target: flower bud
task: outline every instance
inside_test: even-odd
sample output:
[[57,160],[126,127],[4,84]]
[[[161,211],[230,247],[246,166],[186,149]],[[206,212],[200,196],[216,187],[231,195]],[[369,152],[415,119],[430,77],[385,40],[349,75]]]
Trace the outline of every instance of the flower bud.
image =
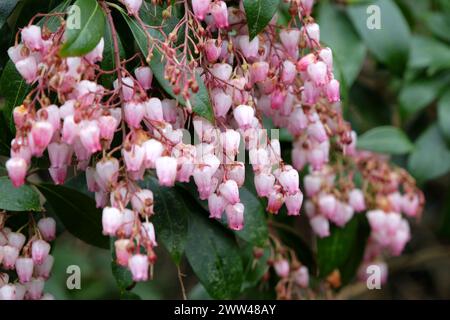
[[117,231],[122,224],[123,219],[123,215],[122,214],[117,208],[111,207],[106,207],[103,209],[102,218],[103,234],[113,236],[115,236]]
[[414,217],[419,213],[419,209],[420,203],[419,196],[416,194],[404,194],[402,198],[402,210],[407,216]]
[[253,108],[247,105],[240,105],[233,110],[233,115],[236,121],[241,129],[245,129],[250,127],[252,123],[252,121],[254,117],[255,112]]
[[282,44],[287,51],[292,57],[296,58],[298,54],[298,46],[300,41],[300,37],[301,33],[298,29],[284,29],[280,31],[280,39]]
[[255,83],[264,81],[267,79],[269,70],[269,65],[267,62],[263,61],[258,61],[253,63],[250,67],[250,77],[252,82]]
[[120,239],[115,241],[114,245],[115,247],[116,261],[119,265],[124,266],[128,266],[129,259],[131,256],[130,251],[129,253],[129,248],[132,243],[129,239]]
[[216,40],[212,39],[208,39],[205,44],[205,49],[206,59],[211,63],[216,62],[219,57],[220,57],[221,51],[221,47],[217,45],[216,44]]
[[265,197],[269,195],[273,189],[274,187],[275,181],[275,177],[271,174],[262,172],[254,176],[254,182],[257,193],[259,197]]
[[321,238],[328,237],[330,234],[330,227],[329,222],[324,216],[320,215],[316,215],[310,219],[310,224],[314,232]]
[[19,254],[19,250],[18,248],[11,245],[5,245],[7,246],[3,246],[3,261],[2,261],[4,269],[13,269],[15,265],[16,259],[18,258]]
[[293,63],[289,60],[285,60],[282,65],[281,81],[285,84],[288,85],[293,83],[297,74],[296,67],[294,63]]
[[177,171],[177,161],[175,158],[164,156],[165,157],[161,157],[156,160],[156,172],[159,180],[159,184],[162,186],[173,186],[175,182]]
[[129,14],[132,15],[137,15],[139,11],[142,4],[142,0],[122,0],[124,3],[126,7]]
[[337,210],[337,201],[335,197],[333,195],[329,194],[322,194],[319,196],[318,203],[320,212],[328,218],[332,220],[335,215]]
[[142,227],[141,232],[145,240],[149,241],[150,246],[153,247],[157,246],[156,238],[155,234],[155,230],[153,224],[150,222],[146,222],[142,224]]
[[20,283],[25,283],[30,281],[33,273],[33,268],[34,262],[33,264],[33,259],[24,257],[21,257],[17,259],[15,264],[16,270]]
[[143,189],[138,191],[132,196],[131,200],[132,208],[137,212],[149,215],[153,214],[153,194],[151,190],[145,189]]
[[313,83],[318,87],[326,84],[327,82],[327,67],[325,63],[321,61],[308,65],[307,71],[308,75]]
[[192,0],[192,7],[195,15],[197,19],[201,20],[205,20],[204,19],[209,10],[211,0]]
[[114,136],[114,134],[118,127],[119,123],[119,122],[116,118],[111,115],[107,115],[109,116],[102,116],[98,118],[98,123],[100,130],[100,137],[103,139],[108,140],[112,140]]
[[87,54],[85,55],[85,59],[87,59],[91,64],[95,64],[95,63],[100,61],[103,59],[104,41],[103,37],[102,37],[94,49]]
[[8,174],[9,177],[13,186],[18,187],[19,187],[25,183],[25,179],[28,167],[28,166],[25,160],[21,158],[12,158],[8,160],[7,160],[5,164]]
[[135,254],[130,258],[128,262],[128,266],[132,274],[133,280],[136,281],[147,281],[148,277],[148,272],[149,264],[147,256],[140,254]]
[[33,56],[29,56],[29,57],[23,59],[19,61],[15,64],[17,70],[20,74],[26,81],[29,84],[33,83],[37,78],[38,74],[38,66],[36,60]]
[[105,158],[98,162],[97,162],[96,166],[97,180],[99,186],[104,190],[109,190],[109,188],[117,183],[119,172],[119,161],[115,158]]
[[348,196],[349,198],[348,202],[351,207],[357,212],[365,211],[366,207],[363,192],[359,189],[354,189],[350,191]]
[[[34,144],[32,147],[33,150],[44,150],[49,144],[53,136],[54,130],[54,129],[50,122],[46,121],[39,121],[34,123],[32,128],[31,131],[32,140]],[[38,152],[32,152],[36,154]]]
[[211,70],[212,74],[217,78],[223,81],[228,81],[230,78],[233,70],[232,66],[226,63],[217,63],[215,64],[214,64]]
[[37,225],[40,232],[45,241],[52,241],[55,239],[56,235],[56,223],[54,219],[50,217],[46,217],[39,220]]
[[100,129],[96,121],[85,121],[80,122],[80,131],[79,135],[81,143],[88,153],[94,153],[102,149],[100,142]]
[[20,251],[25,243],[26,239],[25,235],[19,232],[10,232],[7,236],[9,245],[10,245],[16,248]]
[[299,269],[295,270],[294,274],[294,278],[295,282],[299,287],[303,288],[307,288],[309,285],[309,275],[307,267],[303,266],[302,265]]
[[208,206],[210,214],[209,218],[221,219],[223,213],[227,204],[225,200],[222,196],[215,194],[217,193],[212,193],[208,198]]
[[332,103],[340,101],[340,87],[339,83],[336,79],[332,79],[326,86],[326,94],[328,101]]
[[163,121],[164,119],[162,105],[161,100],[157,98],[152,98],[150,99],[144,103],[145,105],[145,117],[150,120],[157,121]]
[[36,265],[41,265],[47,257],[50,251],[50,246],[46,241],[42,240],[36,240],[32,242],[31,255],[33,260]]
[[217,28],[224,28],[228,27],[228,12],[226,3],[223,1],[214,1],[210,6],[210,13],[211,13]]
[[23,43],[30,49],[33,50],[39,50],[43,48],[43,42],[41,32],[41,28],[38,26],[34,25],[30,25],[22,29],[21,34]]
[[288,192],[289,195],[293,195],[299,191],[299,177],[298,172],[294,169],[289,169],[281,172],[280,176],[278,178],[279,181],[284,190]]
[[235,181],[233,180],[226,180],[228,181],[222,183],[219,187],[219,191],[222,197],[226,200],[231,204],[233,205],[239,202],[240,201],[239,196],[239,192],[238,187]]
[[286,196],[285,201],[286,207],[288,212],[286,213],[290,216],[297,216],[299,215],[303,200],[303,195],[301,191],[299,191],[293,195],[290,195]]
[[281,259],[274,262],[274,267],[275,271],[279,277],[284,278],[285,278],[289,276],[290,268],[288,260],[285,259]]
[[36,277],[40,277],[46,279],[48,279],[50,275],[54,262],[54,257],[50,255],[48,255],[44,260],[42,264],[40,265],[35,265],[34,268],[34,272]]
[[131,101],[124,104],[124,110],[125,120],[130,127],[135,128],[139,128],[140,124],[144,117],[146,112],[146,107],[143,103]]
[[232,97],[224,92],[223,90],[219,89],[214,89],[212,92],[212,99],[214,108],[214,112],[217,117],[224,117],[228,112],[229,111],[232,104]]
[[123,156],[127,171],[139,171],[142,166],[144,159],[145,155],[145,151],[143,147],[136,144],[133,144],[130,150],[122,149]]
[[65,143],[53,142],[48,145],[48,151],[51,167],[56,168],[60,168],[70,164],[73,151],[73,150],[69,145]]
[[145,168],[155,168],[156,162],[157,159],[161,157],[164,151],[164,147],[160,141],[153,139],[149,139],[142,144],[142,148],[143,148],[145,153],[144,160],[144,164]]
[[248,35],[242,35],[237,38],[238,45],[244,56],[247,60],[251,60],[256,58],[258,57],[259,45],[259,40],[258,36],[254,37],[250,42],[250,40]]
[[229,228],[236,231],[242,230],[244,226],[244,205],[241,203],[237,203],[233,205],[232,204],[228,204],[225,209]]
[[30,281],[31,282],[26,283],[27,295],[28,298],[34,300],[40,299],[42,295],[45,283],[43,279],[39,278],[35,278]]
[[282,206],[284,202],[284,196],[279,192],[275,190],[272,190],[268,197],[268,202],[266,210],[270,213],[274,214],[278,214],[278,212]]
[[316,23],[310,23],[308,24],[302,28],[303,33],[304,31],[306,43],[308,47],[312,48],[320,45],[320,28],[318,24]]

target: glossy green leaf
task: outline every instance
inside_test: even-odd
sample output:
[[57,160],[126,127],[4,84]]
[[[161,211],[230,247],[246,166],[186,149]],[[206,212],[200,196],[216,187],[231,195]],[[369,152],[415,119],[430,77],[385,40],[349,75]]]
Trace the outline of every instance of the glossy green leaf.
[[360,71],[366,55],[366,47],[359,37],[345,13],[336,5],[326,2],[321,2],[319,7],[318,16],[318,20],[320,25],[321,35],[321,41],[332,49],[334,61],[340,66],[341,77],[349,88],[354,82]]
[[[331,233],[329,237],[322,238],[317,239],[317,261],[320,277],[325,277],[336,269],[340,271],[341,275],[349,271],[344,269],[351,264],[353,268],[350,273],[354,274],[362,258],[362,254],[359,253],[364,250],[364,248],[368,233],[366,228],[362,227],[360,221],[362,217],[357,216],[350,220],[342,229],[333,225],[331,228]],[[355,258],[355,253],[358,253],[359,259],[356,263],[351,260]]]
[[[60,55],[64,57],[71,56],[81,56],[86,54],[93,50],[103,36],[106,23],[105,16],[102,9],[96,0],[77,0],[71,8],[72,8],[66,21],[65,41],[60,51]],[[78,10],[73,8],[80,8]]]
[[447,140],[450,141],[450,90],[447,90],[447,91],[441,98],[438,102],[438,122],[440,129]]
[[14,187],[8,177],[2,176],[0,179],[0,209],[10,211],[40,211],[41,207],[38,193],[34,189],[28,185],[22,185],[21,187],[17,188]]
[[101,224],[102,211],[96,208],[95,200],[89,196],[76,189],[73,189],[66,186],[61,186],[44,183],[36,185],[47,200],[47,202],[58,216],[68,231],[78,238],[89,244],[103,248],[108,249],[110,246],[108,238],[102,234],[102,222]]
[[[350,5],[346,8],[351,21],[359,34],[373,55],[380,61],[387,65],[390,69],[399,74],[403,72],[405,66],[408,58],[411,37],[409,27],[405,18],[396,4],[394,0],[375,0],[367,3]],[[371,23],[379,17],[379,25]],[[368,9],[375,9],[379,8],[379,11],[369,11]],[[378,29],[371,26],[381,27]]]
[[450,33],[448,32],[450,29],[450,15],[448,12],[447,14],[439,12],[432,12],[434,13],[431,13],[425,18],[425,22],[428,28],[438,37],[446,41],[450,41]]
[[437,125],[435,124],[430,127],[419,137],[415,143],[415,149],[411,154],[408,160],[408,168],[415,178],[422,182],[438,177],[446,173],[450,170],[450,152],[442,135]]
[[[202,117],[213,122],[214,116],[208,91],[203,81],[197,73],[196,78],[199,88],[198,92],[191,96],[190,100],[193,112]],[[182,104],[186,106],[186,102],[181,95],[175,95],[171,85],[165,77],[165,60],[159,50],[154,49],[152,53],[153,55],[149,64],[157,81],[166,92]],[[147,37],[144,31],[139,24],[125,13],[121,12],[129,27],[139,48],[146,58],[149,53],[148,51],[149,45]],[[160,38],[163,36],[156,29],[148,28],[148,31],[153,37]]]
[[188,231],[188,218],[189,210],[183,199],[183,195],[175,188],[170,188],[160,187],[156,179],[152,177],[147,177],[140,185],[144,188],[152,190],[154,197],[154,210],[155,214],[151,220],[157,231],[157,240],[163,244],[166,247],[175,263],[179,265],[184,252]]
[[[8,61],[2,73],[0,80],[0,95],[5,98],[5,103],[2,109],[6,120],[8,121],[12,119],[12,111],[15,106],[21,105],[26,96],[29,92],[30,88],[25,81],[21,76],[16,69],[14,64],[12,61]],[[13,127],[11,122],[10,124],[11,128]]]
[[218,225],[199,212],[192,212],[189,216],[189,225],[188,240],[186,246],[186,256],[194,272],[211,297],[218,299],[229,299],[234,298],[239,294],[243,280],[243,268],[238,248],[232,237],[228,234]]
[[441,74],[428,78],[421,78],[412,82],[405,84],[399,94],[399,100],[402,111],[407,115],[411,115],[426,107],[434,101],[438,99],[443,90],[447,87],[450,82],[450,73],[445,74]]
[[16,6],[18,4],[19,0],[2,0],[0,3],[0,28],[4,25],[7,20],[7,19],[12,12]]
[[360,149],[373,151],[381,153],[394,154],[402,154],[410,152],[413,148],[413,145],[408,138],[404,132],[398,128],[390,126],[382,126],[370,130],[359,137],[357,143],[357,147]]
[[408,66],[415,69],[426,68],[429,74],[433,74],[438,71],[450,68],[450,45],[449,45],[430,37],[416,35],[412,37],[411,53]]
[[268,24],[274,15],[278,8],[280,0],[244,0],[243,3],[246,15],[249,34],[250,39],[252,39],[260,33]]

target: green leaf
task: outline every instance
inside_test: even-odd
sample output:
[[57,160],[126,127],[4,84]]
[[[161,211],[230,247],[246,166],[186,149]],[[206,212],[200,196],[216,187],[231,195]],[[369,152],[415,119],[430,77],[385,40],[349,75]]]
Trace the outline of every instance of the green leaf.
[[229,235],[221,228],[206,217],[198,212],[191,212],[189,219],[189,225],[188,240],[186,246],[186,256],[194,272],[211,297],[218,299],[230,299],[235,297],[239,294],[243,280],[243,268],[237,245]]
[[[348,6],[347,11],[351,21],[359,34],[373,55],[380,61],[387,65],[390,69],[399,74],[403,72],[405,66],[408,58],[411,37],[409,27],[406,20],[397,5],[393,0],[376,0],[363,4],[357,4]],[[368,24],[377,16],[373,12],[367,13],[368,5],[373,5],[380,9],[378,18],[380,18],[380,29],[369,29]]]
[[40,211],[41,207],[39,199],[39,195],[33,188],[28,185],[22,185],[21,187],[17,188],[14,187],[8,177],[2,176],[0,179],[0,209],[10,211]]
[[[86,54],[93,50],[99,42],[104,34],[106,22],[104,14],[99,4],[96,0],[77,0],[72,7],[80,9],[78,10],[72,10],[69,15],[66,22],[65,41],[60,51],[60,55],[64,57],[73,56],[81,56]],[[80,19],[79,23],[77,23],[76,19]]]
[[411,115],[426,107],[434,101],[435,101],[450,82],[450,73],[445,74],[440,74],[433,77],[422,78],[404,85],[399,94],[399,100],[402,111],[407,115]]
[[438,71],[450,68],[450,46],[442,42],[430,37],[416,35],[412,37],[411,53],[408,65],[410,68],[417,69],[426,68],[431,76]]
[[4,25],[7,20],[7,19],[14,9],[15,8],[19,1],[17,0],[2,0],[0,3],[0,28]]
[[179,265],[184,252],[188,231],[188,217],[189,211],[183,199],[183,195],[175,188],[170,188],[160,187],[156,179],[149,176],[141,184],[140,182],[141,187],[152,190],[154,197],[154,210],[155,214],[151,220],[157,231],[157,240],[162,242],[169,252],[172,258],[177,265]]
[[[128,288],[134,284],[130,270],[117,264],[114,260],[111,263],[112,273],[116,281],[118,287],[122,294]],[[114,252],[114,249],[112,249],[112,252]]]
[[414,147],[404,132],[400,129],[395,127],[389,126],[382,126],[370,130],[359,137],[357,142],[357,146],[359,149],[368,150],[381,153],[394,154],[402,154],[410,152]]
[[321,2],[319,8],[318,19],[321,29],[321,41],[331,48],[334,54],[334,59],[339,65],[342,72],[341,76],[349,88],[357,77],[362,67],[366,54],[366,47],[359,37],[345,13],[336,5],[326,2]]
[[[214,115],[208,91],[203,81],[197,73],[196,78],[199,88],[198,92],[191,96],[190,100],[193,112],[202,117],[212,122],[214,119]],[[169,82],[164,75],[165,65],[165,61],[161,53],[156,49],[152,51],[153,56],[149,64],[157,81],[165,91],[183,105],[186,105],[186,102],[181,95],[175,95]],[[149,44],[145,32],[137,22],[129,17],[125,12],[121,11],[123,17],[126,21],[130,29],[139,48],[146,58],[148,55]],[[161,39],[162,36],[160,32],[152,28],[148,28],[147,31],[154,37]]]
[[450,90],[447,90],[447,91],[441,98],[438,102],[438,122],[440,129],[447,140],[450,141]]
[[446,13],[448,14],[443,13],[434,12],[430,14],[425,18],[425,22],[428,28],[438,37],[446,41],[450,41],[450,35],[448,31],[449,29],[450,31],[450,14]]
[[415,178],[421,182],[435,178],[447,173],[450,169],[450,151],[447,147],[446,143],[441,134],[437,125],[433,124],[419,137],[415,143],[415,149],[411,154],[408,160],[408,168]]
[[[12,119],[12,111],[15,106],[21,105],[26,96],[29,92],[30,88],[25,81],[21,76],[16,69],[14,64],[12,61],[8,61],[2,73],[0,80],[0,95],[5,98],[5,103],[2,109],[6,120],[9,121]],[[14,130],[12,121],[9,125]]]
[[278,8],[280,0],[244,0],[243,3],[247,19],[247,23],[249,32],[250,39],[252,39],[260,33],[268,24],[274,15]]
[[70,233],[89,244],[102,248],[108,249],[110,246],[108,238],[102,234],[102,224],[101,220],[102,214],[101,210],[96,208],[95,200],[76,189],[65,186],[42,183],[37,186],[61,221]]
[[[325,277],[337,268],[341,274],[345,274],[350,273],[354,274],[361,261],[362,255],[361,253],[364,249],[366,240],[368,235],[367,228],[361,226],[361,222],[358,220],[363,220],[363,216],[357,216],[350,220],[342,229],[333,225],[331,228],[331,235],[325,238],[317,239],[317,261],[320,277]],[[350,264],[354,268],[351,270],[345,270]],[[357,262],[351,260],[355,258],[359,258]]]
[[[104,44],[103,59],[101,65],[102,70],[109,71],[115,69],[115,58],[113,40],[109,24],[106,25],[104,37]],[[101,81],[103,85],[107,87],[111,87],[116,77],[116,74],[109,74],[107,73],[101,76]],[[122,60],[125,56],[125,52],[121,40],[119,36],[117,36],[119,51],[119,55]]]

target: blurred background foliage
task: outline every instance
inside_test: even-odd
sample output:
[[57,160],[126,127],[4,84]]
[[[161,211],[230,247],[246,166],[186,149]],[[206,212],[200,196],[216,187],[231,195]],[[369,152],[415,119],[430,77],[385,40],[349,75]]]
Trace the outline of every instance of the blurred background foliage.
[[[363,284],[348,285],[337,295],[342,298],[426,299],[433,298],[450,298],[450,82],[450,0],[444,0],[319,0],[314,10],[320,25],[322,41],[333,49],[337,74],[341,83],[344,110],[346,117],[361,136],[361,144],[376,140],[371,148],[383,150],[383,145],[394,144],[392,136],[379,128],[394,127],[401,131],[401,139],[409,142],[411,147],[401,151],[391,150],[394,162],[410,171],[424,190],[427,202],[421,221],[412,225],[413,238],[407,247],[403,256],[388,261],[390,269],[389,282],[380,290],[368,291]],[[93,247],[65,232],[54,246],[55,265],[53,275],[46,287],[58,299],[91,299],[128,298],[120,293],[111,271],[111,255],[109,251]],[[177,277],[177,268],[161,245],[157,250],[159,262],[155,265],[155,279],[147,283],[137,285],[132,291],[143,299],[182,298],[182,293]],[[18,7],[12,9],[18,27],[23,26],[38,11],[48,11],[56,5],[58,0],[15,1]],[[209,298],[188,266],[184,259],[181,263],[181,272],[187,276],[183,279],[189,298]],[[66,286],[67,268],[71,265],[78,265],[81,269],[81,290],[68,290]],[[4,17],[0,17],[0,48],[3,53],[14,41],[14,35]],[[366,11],[371,4],[380,7],[381,30],[369,30],[366,23],[371,12]],[[259,298],[268,297],[254,291],[244,293],[244,297]],[[5,66],[6,55],[2,54],[0,58],[0,73]],[[280,15],[285,10],[281,4]],[[0,106],[5,107],[1,100]]]

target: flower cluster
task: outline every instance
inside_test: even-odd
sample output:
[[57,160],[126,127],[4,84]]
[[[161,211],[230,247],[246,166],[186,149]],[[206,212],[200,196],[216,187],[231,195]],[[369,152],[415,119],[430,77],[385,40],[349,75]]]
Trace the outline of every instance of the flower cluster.
[[[50,254],[50,242],[55,239],[56,227],[55,219],[48,217],[41,218],[35,225],[30,226],[30,235],[28,238],[19,230],[14,232],[9,228],[4,226],[8,216],[4,213],[0,213],[0,266],[7,272],[0,272],[0,300],[21,300],[25,299],[38,300],[40,299],[44,300],[53,299],[52,295],[48,293],[43,293],[45,282],[49,277],[53,265],[54,259]],[[10,282],[10,276],[14,270],[17,277],[17,282]]]
[[[88,190],[94,193],[97,206],[103,209],[102,222],[104,234],[113,237],[117,264],[130,268],[134,281],[146,281],[155,260],[156,233],[151,220],[154,213],[154,194],[139,182],[148,174],[156,175],[160,186],[170,187],[193,180],[201,200],[207,200],[211,218],[222,219],[224,212],[230,229],[241,230],[245,223],[245,207],[240,198],[239,189],[245,182],[246,158],[248,154],[257,194],[267,202],[267,212],[276,215],[285,204],[288,215],[299,216],[304,197],[299,185],[299,171],[309,167],[303,182],[306,194],[305,210],[313,230],[319,237],[330,236],[330,222],[341,228],[357,213],[366,211],[372,229],[365,262],[374,261],[384,252],[399,255],[409,238],[409,223],[400,215],[418,216],[423,204],[423,197],[408,174],[389,165],[385,158],[356,150],[356,135],[341,115],[339,83],[334,77],[332,50],[321,46],[319,26],[310,15],[314,0],[294,0],[290,2],[292,19],[288,27],[278,26],[276,15],[260,35],[250,39],[243,7],[228,7],[224,1],[194,0],[185,3],[185,16],[163,40],[155,37],[139,16],[142,0],[122,0],[128,12],[142,28],[149,41],[149,56],[143,59],[137,55],[122,62],[115,43],[115,70],[103,71],[99,65],[103,58],[103,38],[92,51],[80,57],[62,57],[59,52],[64,42],[64,24],[55,31],[31,24],[21,30],[21,41],[7,51],[21,76],[34,87],[22,104],[12,111],[17,135],[11,143],[11,158],[5,163],[12,183],[17,187],[25,183],[32,157],[41,157],[47,152],[50,162],[49,174],[56,184],[64,184],[70,166],[85,172]],[[33,247],[49,245],[38,237],[46,233],[41,230],[23,247],[24,257],[14,263],[25,241],[24,237],[20,246],[14,245],[8,237],[2,250],[4,266],[10,268],[15,265],[21,282],[30,282],[33,264],[40,265],[51,257],[35,261]],[[272,263],[276,273],[283,279],[280,288],[293,280],[301,288],[308,287],[308,270],[295,260],[280,256]],[[173,93],[184,99],[169,99],[154,89],[152,70],[145,64],[157,50],[164,58],[166,79],[172,86]],[[264,119],[269,119],[277,128],[286,128],[294,138],[291,166],[282,159],[280,141],[267,133]],[[199,89],[199,78],[204,83],[213,107],[214,119],[209,121],[194,113],[191,98]],[[114,74],[116,79],[110,88],[102,85],[100,79],[104,74]],[[117,36],[108,5],[103,3],[113,37]],[[185,28],[184,42],[178,44],[177,33]],[[196,134],[194,141],[187,135],[191,124]],[[129,64],[137,58],[141,59],[138,67]],[[354,179],[359,174],[364,181],[358,184]],[[4,228],[4,235],[16,234]],[[3,295],[13,292],[10,285]],[[32,259],[25,257],[31,249]]]

